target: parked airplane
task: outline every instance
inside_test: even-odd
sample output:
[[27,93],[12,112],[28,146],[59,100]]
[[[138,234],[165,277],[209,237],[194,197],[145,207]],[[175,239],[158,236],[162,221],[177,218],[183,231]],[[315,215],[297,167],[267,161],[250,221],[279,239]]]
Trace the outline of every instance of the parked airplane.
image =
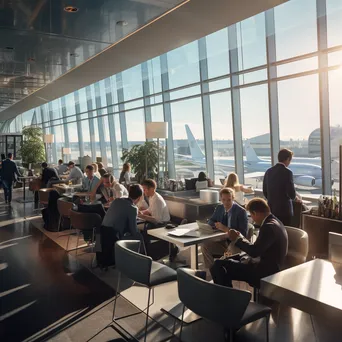
[[[289,167],[292,170],[295,184],[300,186],[315,187],[322,188],[322,169],[319,165],[315,165],[311,163],[292,162]],[[245,175],[246,178],[258,178],[263,176],[266,170],[272,166],[272,161],[259,158],[255,152],[249,141],[245,141],[245,149],[246,157],[244,161]],[[182,159],[186,159],[200,165],[205,165],[206,161],[205,156],[193,135],[188,125],[185,125],[185,127],[189,144],[191,156],[178,156]],[[222,157],[220,158],[215,158],[215,166],[227,170],[225,172],[234,171],[235,167],[234,160]]]

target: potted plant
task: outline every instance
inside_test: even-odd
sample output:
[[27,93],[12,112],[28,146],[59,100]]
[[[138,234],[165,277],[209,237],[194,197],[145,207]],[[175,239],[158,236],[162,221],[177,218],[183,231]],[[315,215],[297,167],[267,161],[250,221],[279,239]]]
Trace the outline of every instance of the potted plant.
[[129,150],[124,150],[122,158],[123,162],[127,162],[131,164],[132,170],[134,171],[136,180],[140,183],[146,178],[150,178],[155,179],[157,175],[158,165],[158,147],[156,143],[152,141],[148,141],[143,144],[139,145],[135,145]]
[[22,139],[20,151],[21,157],[22,155],[23,166],[29,167],[29,164],[37,164],[43,162],[46,158],[45,149],[43,141],[43,132],[41,127],[37,126],[25,126],[22,131],[23,138]]

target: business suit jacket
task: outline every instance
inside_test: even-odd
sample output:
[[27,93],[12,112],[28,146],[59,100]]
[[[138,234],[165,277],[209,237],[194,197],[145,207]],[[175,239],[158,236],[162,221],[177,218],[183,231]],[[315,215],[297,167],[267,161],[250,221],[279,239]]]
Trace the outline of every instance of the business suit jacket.
[[42,181],[46,186],[50,179],[59,179],[57,172],[58,171],[54,168],[47,167],[43,169],[42,174]]
[[287,232],[284,226],[274,215],[270,214],[265,220],[260,229],[258,237],[254,244],[250,243],[247,239],[239,238],[235,243],[236,246],[253,258],[260,258],[260,261],[255,264],[255,271],[259,278],[264,277],[279,272],[287,254],[288,246],[288,237]]
[[[236,203],[234,201],[232,208],[230,209],[231,211],[231,217],[230,228],[234,229],[240,232],[243,236],[247,237],[248,223],[248,219],[246,210]],[[211,218],[208,220],[208,224],[209,224],[213,226],[216,222],[220,222],[226,225],[226,222],[224,222],[225,210],[224,206],[222,204],[218,206],[217,206]]]
[[280,217],[293,216],[293,209],[292,200],[295,200],[296,194],[293,179],[293,175],[292,171],[283,164],[279,163],[274,166],[268,169],[265,174],[263,182],[263,191],[264,195],[268,201],[271,211],[275,216]]
[[106,227],[110,227],[116,231],[119,239],[123,238],[125,234],[130,234],[133,238],[140,239],[140,235],[137,226],[137,219],[138,209],[130,198],[118,198],[113,201],[108,210],[103,220],[102,225]]
[[9,182],[17,181],[17,178],[21,176],[21,175],[18,170],[18,168],[15,162],[9,159],[7,159],[2,162],[1,173],[1,178]]

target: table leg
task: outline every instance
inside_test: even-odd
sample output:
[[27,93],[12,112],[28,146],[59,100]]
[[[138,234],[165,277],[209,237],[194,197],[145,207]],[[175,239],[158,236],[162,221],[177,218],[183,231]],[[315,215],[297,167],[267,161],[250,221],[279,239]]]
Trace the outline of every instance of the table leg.
[[191,269],[196,270],[198,269],[198,245],[196,244],[191,246]]

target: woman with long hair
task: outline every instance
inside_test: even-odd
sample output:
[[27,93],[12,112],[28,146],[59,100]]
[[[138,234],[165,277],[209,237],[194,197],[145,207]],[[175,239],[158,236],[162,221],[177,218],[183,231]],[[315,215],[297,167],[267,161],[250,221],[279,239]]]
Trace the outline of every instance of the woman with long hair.
[[200,172],[198,175],[198,178],[195,184],[196,188],[197,193],[198,192],[202,189],[204,189],[208,188],[209,184],[209,180],[204,172]]
[[241,205],[245,205],[244,198],[244,194],[247,193],[252,193],[254,192],[253,188],[249,187],[247,187],[239,183],[239,179],[237,174],[233,172],[233,173],[228,174],[230,175],[226,178],[224,185],[224,187],[228,187],[234,189],[235,191],[235,201]]
[[131,174],[131,167],[130,163],[124,163],[123,166],[122,170],[120,174],[119,183],[121,184],[125,184],[126,186],[126,187],[130,185],[131,181],[130,182]]
[[92,163],[91,165],[93,166],[94,170],[94,175],[100,179],[101,179],[101,175],[98,170],[98,166],[97,163]]

